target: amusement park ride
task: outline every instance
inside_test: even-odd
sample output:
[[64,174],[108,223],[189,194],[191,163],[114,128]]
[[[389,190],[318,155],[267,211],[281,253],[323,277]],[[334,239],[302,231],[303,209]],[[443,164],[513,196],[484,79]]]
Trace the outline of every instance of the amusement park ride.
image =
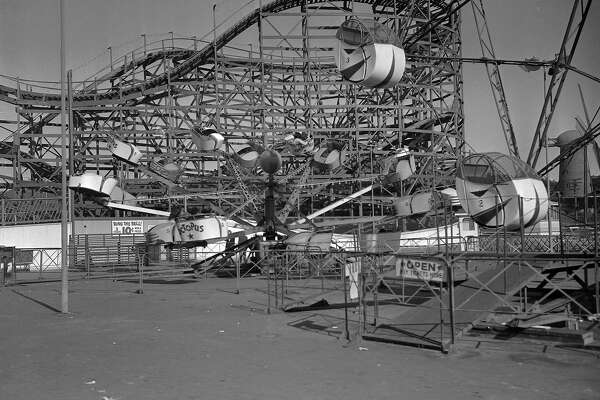
[[[136,49],[111,62],[108,68],[81,82],[70,82],[68,97],[70,218],[76,220],[157,216],[166,220],[148,231],[149,244],[191,247],[236,236],[260,235],[281,240],[306,232],[332,231],[346,233],[428,229],[439,225],[437,217],[449,211],[453,224],[464,211],[483,229],[519,230],[533,227],[546,218],[551,197],[543,177],[560,164],[562,168],[598,136],[600,129],[592,119],[561,146],[561,155],[537,173],[535,169],[567,71],[578,71],[570,63],[592,1],[576,1],[557,59],[548,62],[496,60],[481,1],[317,1],[277,0],[260,7],[207,43],[194,38],[167,38]],[[60,136],[55,121],[60,105],[60,94],[14,79],[14,86],[0,86],[0,100],[16,106],[16,120],[1,123],[11,134],[0,143],[0,152],[13,172],[4,176],[5,223],[55,220],[60,202]],[[466,154],[461,76],[463,62],[480,62],[486,67],[510,154]],[[530,68],[551,67],[553,73],[527,162],[520,159],[498,68],[502,64],[518,64]],[[468,2],[472,5],[484,57],[478,59],[461,59],[460,12]],[[238,37],[257,36],[258,49],[242,50]],[[29,212],[17,215],[19,201],[29,203]],[[587,199],[592,184],[589,176],[583,185]]]

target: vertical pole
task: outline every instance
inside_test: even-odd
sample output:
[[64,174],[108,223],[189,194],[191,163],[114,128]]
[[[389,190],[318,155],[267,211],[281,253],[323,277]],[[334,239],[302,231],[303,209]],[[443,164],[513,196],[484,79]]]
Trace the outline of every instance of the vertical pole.
[[[495,209],[496,213],[495,217],[496,223],[496,227],[500,226],[499,225],[499,213],[498,196],[494,196],[495,205]],[[498,232],[496,232],[496,253],[497,257],[499,253],[500,241],[500,240]],[[504,222],[503,220],[503,224],[504,226]]]
[[[550,176],[549,172],[546,176],[546,185],[548,197],[547,202],[548,200],[548,212],[547,216],[548,222],[548,230],[549,250],[550,254],[554,252],[553,248],[552,237],[552,216],[550,189]],[[544,135],[545,145],[545,152],[546,166],[549,162],[548,147],[549,149],[548,135],[546,134]],[[544,68],[544,94],[546,91],[545,86],[546,74]]]
[[[348,323],[348,306],[347,283],[347,269],[347,262],[344,262],[344,269],[342,272],[343,281],[344,299],[344,321],[345,337],[348,342],[350,339]],[[350,269],[352,268],[351,266]]]
[[86,278],[90,278],[90,259],[89,248],[88,235],[86,232],[85,237],[85,243],[84,256],[84,260],[86,271]]
[[43,258],[44,250],[40,250],[39,255],[40,255],[39,264],[39,279],[41,280],[43,277]]
[[518,200],[519,202],[519,217],[520,229],[521,251],[521,255],[524,251],[525,247],[525,242],[524,244],[525,239],[524,230],[524,220],[523,211],[524,213],[523,206],[523,197],[519,196]]
[[600,314],[600,283],[599,281],[600,277],[598,272],[599,268],[598,262],[596,258],[596,260],[594,263],[594,270],[595,292],[595,310],[596,314]]
[[439,282],[439,308],[440,330],[440,341],[441,351],[446,354],[446,350],[444,344],[444,326],[445,320],[444,322],[443,307],[442,295],[443,291],[443,282]]
[[[7,275],[6,267],[5,258],[4,256],[0,256],[0,261],[1,279],[1,283],[3,286],[6,285],[6,273]],[[2,250],[2,247],[0,247],[0,250]]]
[[261,131],[263,146],[266,147],[267,145],[267,140],[266,135],[264,131],[265,127],[265,111],[264,107],[265,103],[265,95],[264,91],[265,85],[264,79],[265,79],[264,51],[263,15],[262,4],[262,0],[259,0],[259,14],[258,25],[259,47],[259,55],[261,71],[261,75],[260,90],[259,90],[261,106],[260,111],[260,121]]
[[361,289],[361,295],[360,293],[361,298],[360,302],[362,310],[361,309],[362,319],[361,324],[363,333],[366,332],[366,321],[367,317],[366,302],[366,291],[367,293],[366,284],[366,274],[361,271],[359,277],[360,275]]
[[238,294],[240,293],[240,256],[236,257],[236,289],[235,293]]
[[265,249],[265,259],[267,267],[267,292],[268,296],[267,309],[267,314],[270,314],[271,300],[271,294],[270,289],[271,291],[270,284],[270,260],[267,255],[267,249]]
[[[73,91],[72,70],[67,71],[68,109],[68,172],[69,176],[72,176],[74,171],[74,161],[73,129],[74,125],[73,112]],[[75,231],[74,193],[69,190],[68,193],[68,198],[70,225],[70,242],[73,243]],[[69,258],[69,265],[75,265],[75,260],[72,255]],[[73,247],[70,245],[69,249]]]
[[16,255],[16,251],[15,247],[12,247],[11,255],[12,259],[12,269],[13,279],[13,283],[16,284],[17,280],[17,276]]
[[596,258],[597,258],[599,254],[598,243],[598,212],[597,205],[598,207],[597,200],[597,192],[594,192],[594,245],[594,253]]
[[281,296],[280,303],[282,308],[283,308],[285,299],[284,292],[285,280],[284,271],[287,267],[285,263],[285,253],[280,257],[281,263],[280,264],[279,274],[281,282],[280,295]]
[[584,225],[586,225],[587,227],[588,221],[588,194],[589,196],[588,189],[588,174],[589,170],[587,150],[587,145],[583,146],[584,154],[584,208]]
[[453,270],[454,262],[453,258],[451,258],[451,262],[449,264],[446,259],[447,267],[447,280],[448,292],[449,312],[450,320],[451,338],[451,342],[453,346],[455,343],[455,320],[454,315],[455,309],[454,289],[453,285],[454,279],[454,274]]
[[594,273],[595,295],[595,310],[596,314],[600,314],[600,286],[598,270],[598,258],[599,254],[598,243],[598,212],[597,205],[598,207],[597,198],[597,191],[594,194],[594,245],[595,257],[596,259],[594,263]]
[[561,258],[564,257],[564,242],[563,237],[562,216],[561,195],[560,191],[558,194],[558,210],[559,230],[560,246],[560,250]]
[[143,38],[143,42],[144,54],[146,57],[147,53],[147,39],[146,34],[141,34],[142,38]]
[[220,113],[219,98],[217,78],[218,78],[217,74],[218,70],[217,65],[218,65],[217,58],[216,32],[216,3],[212,6],[213,28],[213,46],[214,68],[214,77],[215,103],[215,125],[218,131],[221,127],[220,122]]
[[377,278],[377,275],[375,275],[375,286],[373,292],[374,313],[373,320],[373,324],[376,328],[377,325],[378,315],[378,290],[379,282]]
[[139,245],[137,248],[138,256],[138,260],[139,280],[139,285],[138,294],[143,294],[143,284],[144,264],[144,257],[145,255],[143,251]]
[[287,251],[285,254],[285,291],[286,295],[288,293],[289,281],[289,257]]
[[278,278],[277,266],[278,268],[277,262],[275,262],[273,263],[274,283],[274,294],[275,304],[275,308],[278,308],[279,304],[278,303],[278,282],[279,276]]
[[61,98],[61,156],[62,160],[61,165],[61,201],[62,205],[61,212],[61,304],[61,313],[69,313],[68,277],[67,242],[67,215],[68,211],[67,206],[67,174],[66,170],[67,160],[66,138],[67,134],[66,129],[67,118],[66,113],[66,101],[65,72],[66,57],[65,56],[65,19],[64,0],[59,0],[60,16],[60,66]]

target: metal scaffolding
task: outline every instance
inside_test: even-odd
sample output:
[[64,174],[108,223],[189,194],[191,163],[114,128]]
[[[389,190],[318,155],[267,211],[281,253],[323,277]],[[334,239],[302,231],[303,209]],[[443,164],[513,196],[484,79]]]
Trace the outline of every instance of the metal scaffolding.
[[[393,214],[390,197],[453,184],[453,170],[446,168],[448,161],[459,157],[464,143],[459,5],[452,1],[370,2],[278,1],[264,5],[208,41],[171,36],[151,42],[143,38],[143,45],[117,58],[109,48],[109,66],[87,80],[74,83],[69,91],[70,173],[95,172],[118,179],[120,188],[136,197],[139,205],[168,211],[175,203],[204,212],[254,219],[262,212],[266,177],[259,168],[240,165],[234,153],[250,141],[262,146],[282,149],[283,166],[275,177],[276,206],[288,220],[294,220],[373,183],[386,175],[384,160],[394,156],[398,150],[406,146],[416,157],[417,171],[411,178],[372,190],[370,198],[336,208],[335,217],[377,216]],[[59,206],[48,211],[39,204],[60,199],[60,131],[57,124],[61,100],[56,88],[45,89],[15,79],[11,86],[0,86],[1,100],[16,106],[15,120],[0,122],[11,134],[0,143],[0,154],[13,174],[3,176],[7,214],[26,198],[31,204],[31,220],[49,220],[55,217]],[[396,29],[407,45],[408,65],[403,81],[392,89],[369,89],[342,80],[335,66],[336,28],[349,17],[370,17]],[[301,133],[313,140],[315,149],[335,143],[346,154],[338,168],[328,169],[309,164],[313,154],[285,150],[285,135]],[[217,152],[199,151],[190,139],[193,126],[214,127],[225,136],[226,150]],[[77,219],[134,215],[132,211],[110,210],[78,194],[73,197],[73,217]],[[139,168],[113,159],[109,150],[109,141],[115,138],[135,145],[144,153]],[[437,57],[411,59],[411,54]],[[9,215],[3,222],[17,221]]]

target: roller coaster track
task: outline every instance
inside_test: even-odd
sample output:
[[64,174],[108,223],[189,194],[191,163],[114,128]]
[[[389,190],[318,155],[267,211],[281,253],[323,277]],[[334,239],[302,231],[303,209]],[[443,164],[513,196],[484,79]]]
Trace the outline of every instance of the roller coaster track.
[[[337,17],[354,15],[349,2],[318,0],[277,0],[254,10],[222,33],[213,42],[201,42],[194,39],[194,48],[163,41],[162,48],[139,48],[131,52],[131,56],[112,60],[108,67],[73,89],[72,101],[77,151],[73,160],[75,173],[91,167],[107,175],[114,172],[110,154],[100,153],[98,142],[104,142],[103,130],[112,130],[124,140],[140,140],[151,164],[165,148],[174,157],[185,161],[190,180],[184,180],[184,185],[191,183],[206,190],[215,190],[217,178],[210,175],[195,174],[205,156],[196,154],[186,134],[186,127],[200,117],[195,113],[204,112],[203,118],[209,118],[220,106],[203,106],[210,103],[233,104],[232,108],[240,111],[241,118],[228,120],[228,129],[242,128],[234,140],[241,140],[261,131],[281,129],[279,120],[270,124],[254,119],[254,111],[246,111],[261,101],[266,109],[297,107],[301,110],[310,108],[310,112],[282,113],[282,120],[293,126],[321,133],[317,141],[342,132],[357,143],[344,167],[348,170],[332,175],[310,175],[310,166],[302,173],[294,174],[294,184],[309,178],[320,183],[303,192],[296,187],[291,198],[315,196],[333,180],[368,169],[359,159],[367,153],[357,150],[371,134],[377,140],[401,143],[403,135],[395,135],[394,126],[400,130],[406,126],[384,119],[375,121],[371,111],[383,107],[381,113],[385,113],[406,96],[422,106],[412,113],[397,111],[410,121],[425,118],[451,107],[443,104],[448,96],[446,87],[432,97],[421,89],[427,85],[457,85],[449,79],[457,71],[447,68],[444,60],[435,61],[436,68],[427,68],[427,62],[415,62],[415,75],[398,91],[385,91],[379,95],[367,90],[334,104],[333,98],[348,96],[341,81],[333,79],[318,85],[310,80],[314,87],[306,97],[297,94],[299,89],[289,89],[290,97],[268,97],[260,99],[257,93],[264,91],[264,82],[253,81],[258,76],[292,88],[293,83],[277,76],[286,74],[306,79],[309,73],[302,70],[308,64],[316,70],[337,68],[331,61],[314,61],[303,55],[304,66],[289,73],[290,65],[270,64],[252,54],[247,58],[239,57],[233,40],[250,28],[277,15],[311,16],[325,9]],[[59,115],[60,99],[58,88],[30,89],[31,82],[8,78],[13,81],[7,85],[0,85],[0,101],[14,105],[22,118],[12,140],[0,141],[0,158],[15,159],[20,168],[30,168],[32,181],[56,181],[58,169],[53,161],[43,159],[58,146],[48,137],[58,138],[57,125],[51,122]],[[407,29],[398,28],[408,45],[407,53],[423,51],[429,43],[437,48],[454,48],[444,35],[447,31],[428,33],[451,17],[466,1],[449,0],[431,1],[413,0],[401,1],[355,0],[371,8],[374,15],[392,23],[389,10],[408,10],[410,17],[396,20]],[[447,133],[431,128],[415,146],[429,141],[437,147]],[[218,185],[239,189],[244,187],[234,172],[218,179]],[[253,197],[244,196],[226,203],[235,210],[253,204]],[[231,92],[240,88],[235,99],[225,91],[219,96],[217,86],[219,72]],[[149,183],[139,183],[129,170],[130,177],[143,193],[158,193],[162,188],[148,188]],[[216,50],[234,50],[234,56],[215,57]],[[352,137],[347,134],[348,127],[360,127]],[[256,122],[262,127],[248,134]],[[285,11],[301,7],[301,13]],[[352,102],[357,112],[349,112]],[[46,136],[43,127],[54,134]],[[313,33],[304,32],[308,41]],[[163,127],[166,134],[155,133]],[[59,154],[53,151],[52,158],[59,158]],[[44,182],[32,182],[32,188]],[[325,96],[325,107],[321,102],[321,96]],[[247,201],[239,207],[240,198]]]
[[[276,13],[304,5],[324,3],[328,3],[328,0],[278,0],[256,9],[251,13],[221,35],[212,43],[197,51],[186,49],[171,49],[149,53],[144,57],[114,69],[109,73],[97,79],[95,84],[89,84],[83,89],[73,94],[73,104],[88,102],[101,102],[105,104],[109,102],[122,103],[132,99],[138,99],[154,89],[163,86],[184,76],[198,67],[207,63],[214,55],[214,50],[223,48],[237,36],[259,21],[260,14]],[[134,84],[126,88],[114,87],[104,93],[97,93],[97,86],[103,82],[112,80],[124,74],[129,69],[150,64],[168,55],[183,59],[181,63],[167,72],[138,84]],[[21,90],[0,84],[0,100],[15,104],[30,104],[35,101],[40,104],[60,106],[60,95],[56,94]],[[422,30],[405,39],[407,43],[414,42],[435,25],[432,23]],[[377,0],[355,0],[355,2],[374,6],[383,4]],[[459,7],[457,7],[438,18],[440,21],[449,17],[451,13],[458,12]],[[440,5],[445,5],[444,1],[434,2]]]

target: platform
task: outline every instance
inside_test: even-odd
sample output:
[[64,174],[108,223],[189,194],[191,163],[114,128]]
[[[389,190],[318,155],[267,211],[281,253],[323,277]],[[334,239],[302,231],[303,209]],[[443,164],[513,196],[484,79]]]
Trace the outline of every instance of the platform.
[[[469,278],[454,287],[454,336],[458,337],[489,314],[490,310],[503,303],[525,286],[536,276],[536,271],[530,267],[516,267],[506,268],[502,262],[497,265],[474,274],[470,273]],[[447,305],[441,311],[439,297],[434,297],[418,306],[410,308],[388,322],[377,325],[373,331],[362,335],[367,340],[387,341],[421,347],[442,348],[451,341],[451,331],[450,318]],[[445,296],[444,302],[448,301]]]

